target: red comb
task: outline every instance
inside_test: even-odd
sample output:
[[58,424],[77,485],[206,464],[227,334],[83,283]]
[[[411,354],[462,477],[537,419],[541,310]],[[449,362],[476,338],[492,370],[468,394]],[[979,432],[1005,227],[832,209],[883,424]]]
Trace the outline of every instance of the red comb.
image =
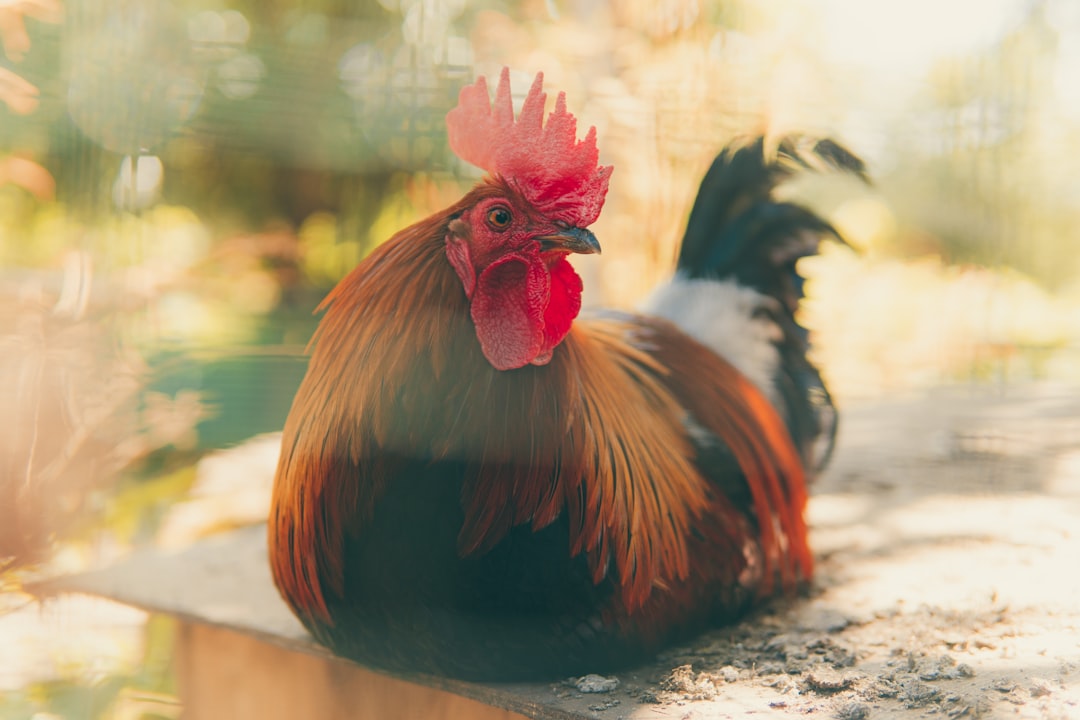
[[544,213],[577,227],[586,227],[595,221],[602,208],[612,167],[599,165],[595,128],[590,129],[584,140],[578,141],[576,135],[576,118],[565,110],[565,93],[560,93],[545,126],[543,116],[546,94],[542,91],[543,73],[538,73],[515,123],[509,80],[509,69],[503,67],[493,106],[490,102],[485,78],[481,77],[472,85],[461,88],[458,105],[446,115],[450,147],[458,157],[514,184],[531,203]]

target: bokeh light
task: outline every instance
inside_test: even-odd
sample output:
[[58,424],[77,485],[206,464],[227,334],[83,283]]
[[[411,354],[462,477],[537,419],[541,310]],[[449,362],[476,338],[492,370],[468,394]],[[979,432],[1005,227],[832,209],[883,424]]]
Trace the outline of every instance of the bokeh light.
[[176,10],[166,0],[149,0],[97,11],[76,38],[67,55],[71,68],[67,96],[67,107],[72,119],[85,134],[109,151],[130,154],[152,149],[175,134],[197,109],[204,90],[204,74],[193,60],[190,46]]

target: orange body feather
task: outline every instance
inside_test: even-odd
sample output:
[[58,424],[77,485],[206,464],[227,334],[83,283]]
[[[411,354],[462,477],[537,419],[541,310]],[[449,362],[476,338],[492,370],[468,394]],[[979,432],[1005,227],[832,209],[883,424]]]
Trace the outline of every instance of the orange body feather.
[[[776,578],[788,589],[813,572],[803,519],[806,491],[801,459],[780,417],[761,392],[722,358],[666,322],[632,315],[577,321],[548,364],[503,373],[492,368],[478,347],[462,285],[445,258],[444,237],[455,212],[496,189],[490,184],[478,187],[457,205],[398,234],[374,252],[328,296],[309,367],[286,426],[269,527],[271,568],[281,593],[316,637],[342,653],[387,666],[487,677],[582,672],[633,659],[711,619],[734,616],[752,598],[771,592]],[[750,495],[745,507],[739,506],[701,463],[686,422],[689,417],[730,449]],[[555,590],[532,589],[521,565],[542,554],[537,573]],[[409,609],[400,629],[390,593],[414,587],[418,599],[396,598]],[[448,517],[446,531],[430,528],[441,511]],[[411,498],[417,511],[414,525],[402,506]],[[464,570],[443,576],[447,564],[461,563]]]

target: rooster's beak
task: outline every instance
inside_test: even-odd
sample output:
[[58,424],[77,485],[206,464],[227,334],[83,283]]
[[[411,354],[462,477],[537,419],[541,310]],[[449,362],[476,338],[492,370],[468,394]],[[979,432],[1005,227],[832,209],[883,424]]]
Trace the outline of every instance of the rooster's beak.
[[588,254],[601,254],[601,248],[594,234],[585,228],[569,227],[556,233],[538,237],[543,251],[554,250],[562,250],[575,253]]

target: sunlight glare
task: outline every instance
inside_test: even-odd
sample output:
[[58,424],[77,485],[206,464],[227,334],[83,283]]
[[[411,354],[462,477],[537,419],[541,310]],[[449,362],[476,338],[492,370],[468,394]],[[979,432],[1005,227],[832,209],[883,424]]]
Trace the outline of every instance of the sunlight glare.
[[881,0],[872,3],[860,0],[825,0],[820,4],[824,54],[838,64],[861,66],[872,71],[920,76],[934,61],[944,57],[972,53],[997,41],[1019,17],[1026,4],[1021,0]]
[[151,155],[142,155],[133,163],[131,156],[125,156],[121,162],[113,187],[113,200],[117,207],[130,210],[148,207],[157,200],[162,186],[164,173],[163,165],[159,157]]
[[1075,121],[1080,119],[1080,52],[1080,27],[1075,27],[1062,32],[1054,78],[1054,92],[1061,111],[1069,118]]

